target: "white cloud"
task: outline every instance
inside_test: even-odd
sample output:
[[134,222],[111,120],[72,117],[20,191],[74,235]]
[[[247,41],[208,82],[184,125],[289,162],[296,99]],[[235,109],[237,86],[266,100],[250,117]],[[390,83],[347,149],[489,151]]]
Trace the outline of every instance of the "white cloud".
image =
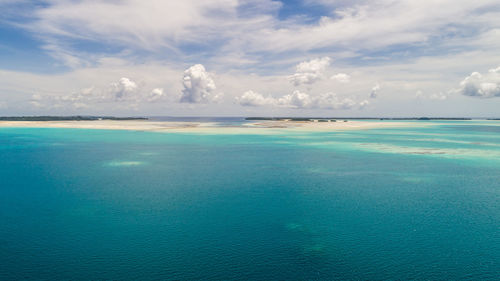
[[329,109],[333,110],[340,109],[351,109],[357,106],[361,108],[365,107],[369,102],[365,100],[359,103],[349,98],[339,98],[335,93],[325,93],[317,96],[313,96],[295,89],[292,94],[285,95],[279,98],[265,97],[258,93],[252,91],[248,91],[238,98],[239,104],[243,106],[273,106],[300,109]]
[[264,106],[275,105],[277,101],[274,98],[270,97],[265,97],[261,94],[250,90],[244,93],[241,97],[237,97],[236,100],[240,105],[245,106]]
[[323,78],[323,74],[325,70],[330,64],[331,59],[328,57],[319,58],[313,59],[309,61],[305,61],[300,63],[296,66],[296,73],[290,76],[289,79],[296,87],[302,84],[312,84],[317,81]]
[[107,89],[105,88],[89,87],[67,94],[60,94],[56,95],[52,94],[33,94],[30,101],[31,105],[37,108],[55,109],[62,108],[72,108],[78,110],[89,108],[91,104],[94,105],[97,103],[130,102],[135,103],[146,98],[141,96],[139,87],[135,81],[125,77],[123,77],[116,82],[110,83]]
[[144,49],[168,48],[175,49],[178,42],[202,42],[215,37],[216,33],[213,29],[218,23],[221,27],[225,26],[223,19],[233,18],[238,4],[238,0],[208,0],[202,1],[194,0],[174,1],[152,0],[145,1],[139,0],[111,1],[80,0],[82,1],[49,1],[49,4],[37,10],[34,16],[37,20],[36,24],[30,25],[30,29],[57,37],[62,36],[96,41],[117,43],[126,46],[134,46]]
[[31,100],[35,101],[39,101],[42,100],[42,96],[39,94],[34,94],[31,96]]
[[74,107],[80,109],[85,105],[90,102],[95,102],[116,101],[121,101],[124,99],[115,99],[115,93],[110,89],[115,89],[117,83],[111,83],[109,94],[100,90],[95,87],[87,87],[73,93],[65,95],[49,96],[43,97],[47,100],[50,100],[50,103],[54,104],[57,106],[61,106],[64,104],[74,105]]
[[61,61],[65,65],[69,67],[74,69],[82,67],[88,66],[90,63],[80,55],[80,57],[76,52],[64,47],[59,43],[55,40],[41,47],[50,55],[50,56]]
[[447,100],[449,96],[448,94],[441,92],[437,93],[432,93],[429,97],[429,99],[434,100]]
[[45,105],[37,101],[30,101],[30,103],[33,107],[37,108],[41,108],[45,107]]
[[425,94],[423,91],[419,90],[415,93],[415,98],[418,99],[426,100],[443,101],[448,99],[450,95],[451,91],[447,93],[441,92],[437,93]]
[[341,98],[337,97],[337,95],[333,93],[326,93],[318,96],[313,102],[313,108],[328,109],[350,109],[358,105],[356,102],[349,98]]
[[137,83],[125,77],[123,77],[117,82],[115,82],[110,85],[110,90],[109,90],[112,96],[117,100],[121,100],[129,98],[138,93],[138,87]]
[[215,93],[216,89],[215,83],[212,77],[212,74],[206,71],[204,66],[200,64],[196,64],[185,70],[183,79],[183,83],[184,89],[182,90],[182,94],[180,102],[189,103],[206,103],[218,101],[221,97],[221,95]]
[[359,105],[360,109],[362,109],[368,106],[370,103],[368,100],[364,100],[360,102]]
[[500,67],[494,68],[496,69],[491,69],[484,75],[478,72],[474,72],[468,76],[460,83],[460,87],[455,91],[463,95],[468,96],[484,98],[500,97]]
[[380,85],[378,83],[374,86],[373,86],[370,94],[370,98],[377,98],[378,94],[379,89],[380,91]]
[[311,106],[312,104],[312,100],[310,96],[308,94],[295,90],[292,94],[286,95],[278,99],[278,105],[286,107],[297,108],[306,108]]
[[335,80],[342,83],[349,83],[351,78],[350,75],[343,73],[339,73],[334,75],[329,79],[334,80]]
[[329,109],[333,110],[340,109],[351,109],[357,106],[363,105],[364,107],[365,103],[358,103],[353,100],[349,98],[339,98],[336,94],[332,93],[327,93],[321,94],[317,96],[312,96],[306,93],[301,92],[296,90],[290,95],[286,95],[279,99],[277,104],[281,106],[302,109],[306,108],[313,109]]
[[[73,110],[75,101],[89,105],[85,113],[100,115],[129,115],[134,106],[127,106],[135,100],[114,100],[108,92],[110,83],[121,77],[128,77],[134,80],[139,88],[137,107],[142,114],[163,115],[167,112],[173,115],[200,115],[213,116],[223,114],[237,116],[242,114],[243,110],[251,110],[256,115],[316,115],[316,111],[311,107],[301,110],[292,110],[288,107],[273,106],[248,108],[244,109],[232,101],[247,90],[252,89],[266,97],[279,98],[286,94],[291,94],[294,88],[287,79],[287,75],[276,74],[284,71],[278,68],[265,74],[249,73],[249,69],[233,70],[218,66],[216,78],[217,90],[226,93],[228,102],[224,102],[207,106],[187,105],[178,103],[183,87],[181,78],[185,68],[166,61],[147,61],[143,63],[134,63],[121,58],[121,63],[111,62],[107,59],[97,66],[74,69],[67,72],[49,73],[31,73],[20,71],[0,70],[0,84],[1,100],[5,100],[9,107],[3,114],[39,114],[44,110],[44,114],[81,114]],[[350,97],[357,103],[366,97],[377,80],[383,88],[384,102],[374,102],[370,98],[369,114],[375,116],[402,116],[408,114],[419,116],[443,115],[450,116],[477,116],[490,117],[495,115],[498,111],[500,99],[473,99],[460,95],[451,96],[447,101],[435,102],[430,100],[431,93],[445,93],[456,86],[471,70],[492,68],[491,62],[500,60],[498,52],[486,52],[474,50],[469,52],[417,58],[403,61],[385,61],[381,63],[362,65],[349,65],[342,59],[342,69],[335,72],[325,72],[325,79],[339,72],[352,74],[353,78],[349,84],[343,84],[324,79],[314,84],[314,88],[306,91],[312,98],[331,91],[338,93],[340,97]],[[29,104],[32,93],[40,93],[45,99],[39,103],[47,105],[39,110],[34,110]],[[157,102],[147,102],[147,97],[154,88],[163,88],[165,97]],[[421,90],[425,96],[423,102],[415,103],[414,97],[416,90]],[[294,58],[285,60],[280,66],[299,61]],[[75,97],[55,99],[70,95],[82,95],[82,98]],[[345,115],[356,116],[355,111],[349,111]],[[215,59],[209,64],[217,66]]]
[[[493,48],[499,45],[498,34],[500,13],[497,0],[459,1],[455,0],[427,1],[401,0],[360,1],[332,0],[303,0],[307,3],[321,3],[324,17],[318,19],[304,11],[304,15],[282,19],[278,16],[279,8],[284,6],[279,1],[267,0],[191,0],[179,1],[147,0],[106,1],[84,0],[74,1],[50,0],[27,11],[23,10],[19,17],[33,20],[18,26],[24,26],[43,41],[48,52],[58,57],[66,64],[73,67],[87,64],[88,57],[71,50],[71,39],[86,40],[109,46],[122,48],[126,52],[142,51],[147,50],[164,59],[166,51],[173,55],[173,61],[200,55],[209,60],[215,57],[222,58],[228,54],[238,54],[256,66],[282,59],[282,56],[269,56],[277,53],[297,55],[297,53],[313,56],[324,55],[327,48],[340,52],[349,52],[356,56],[392,45],[420,44],[425,47],[431,42],[434,50],[456,38],[462,46],[474,43],[476,48]],[[187,51],[183,47],[187,44],[197,46],[200,51]],[[236,65],[230,60],[218,63],[230,67]],[[490,41],[481,36],[489,34]],[[3,0],[7,3],[19,1]]]
[[324,7],[325,11],[330,11],[331,15],[324,16],[316,24],[304,24],[299,21],[293,21],[280,25],[276,23],[272,26],[267,26],[247,35],[250,39],[241,41],[254,51],[283,52],[294,50],[305,51],[330,47],[343,48],[351,50],[369,50],[378,49],[397,44],[410,44],[426,42],[440,35],[444,35],[441,40],[446,41],[455,36],[463,41],[463,36],[471,36],[456,30],[466,29],[481,32],[487,32],[499,24],[493,19],[499,16],[499,11],[491,8],[499,5],[496,0],[466,1],[444,0],[439,2],[431,1],[418,1],[406,0],[400,1],[383,0],[363,3],[363,1],[350,1],[345,5],[338,5],[338,1],[327,1],[334,5]]
[[147,98],[147,101],[150,102],[154,102],[158,101],[164,97],[164,89],[162,88],[154,88],[149,94]]
[[279,52],[290,50],[308,50],[331,46],[347,46],[351,49],[368,49],[373,47],[426,41],[431,36],[461,24],[471,27],[494,25],[495,16],[498,12],[493,9],[483,9],[499,4],[494,0],[467,1],[443,0],[438,2],[404,0],[400,1],[382,0],[374,2],[361,1],[305,0],[324,4],[325,15],[320,21],[304,23],[302,17],[284,20],[274,17],[281,5],[278,1],[264,0],[208,0],[202,1],[196,0],[174,1],[150,0],[105,1],[82,0],[78,1],[50,1],[34,13],[35,23],[28,27],[38,34],[45,34],[117,43],[134,46],[150,50],[164,47],[178,50],[179,43],[204,43],[213,40],[227,39],[235,49],[260,50]]
[[83,109],[85,109],[89,107],[88,105],[84,103],[76,102],[77,103],[73,103],[73,107],[78,110]]
[[38,94],[33,94],[30,99],[30,102],[29,102],[33,107],[38,108],[42,108],[46,106],[44,105],[46,104],[42,103],[43,98],[42,95]]

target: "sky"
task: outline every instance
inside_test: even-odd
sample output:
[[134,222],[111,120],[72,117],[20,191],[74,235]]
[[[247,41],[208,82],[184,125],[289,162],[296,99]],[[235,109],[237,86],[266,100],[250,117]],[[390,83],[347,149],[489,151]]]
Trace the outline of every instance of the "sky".
[[146,0],[0,0],[0,116],[27,115],[196,116],[267,116],[368,117],[500,117],[500,2],[496,0],[463,1],[459,0],[376,0],[281,0]]

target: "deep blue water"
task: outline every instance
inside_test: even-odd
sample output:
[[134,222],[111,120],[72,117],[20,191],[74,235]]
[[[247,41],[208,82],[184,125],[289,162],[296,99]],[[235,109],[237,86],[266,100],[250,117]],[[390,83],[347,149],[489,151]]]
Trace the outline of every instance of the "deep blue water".
[[430,122],[434,126],[422,127],[312,133],[283,131],[272,135],[191,134],[71,129],[0,128],[0,280],[76,280],[361,280],[497,280],[500,275],[500,128],[496,122]]

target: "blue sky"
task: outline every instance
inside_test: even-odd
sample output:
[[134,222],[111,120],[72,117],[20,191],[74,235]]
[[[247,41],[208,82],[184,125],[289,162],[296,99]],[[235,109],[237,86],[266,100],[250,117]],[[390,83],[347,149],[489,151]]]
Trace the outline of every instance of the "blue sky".
[[0,107],[0,115],[49,114],[177,115],[236,116],[254,115],[331,116],[451,116],[499,117],[500,100],[500,3],[496,1],[388,1],[304,0],[282,1],[262,0],[150,1],[128,0],[50,0],[44,1],[0,0]]

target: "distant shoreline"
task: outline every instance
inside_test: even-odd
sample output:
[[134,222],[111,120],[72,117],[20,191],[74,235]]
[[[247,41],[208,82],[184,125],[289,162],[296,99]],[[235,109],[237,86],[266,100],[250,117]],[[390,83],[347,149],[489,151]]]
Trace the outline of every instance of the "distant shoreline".
[[479,120],[500,120],[500,118],[488,118],[480,117],[476,118],[464,117],[257,117],[176,117],[165,117],[171,120],[164,120],[158,119],[164,117],[144,117],[130,116],[126,117],[104,116],[80,115],[60,116],[42,115],[40,116],[0,116],[0,121],[100,121],[104,120],[125,121],[141,120],[160,121],[183,122],[187,122],[192,121],[186,119],[192,119],[193,122],[204,122],[203,120],[199,120],[205,118],[209,120],[222,119],[241,118],[242,121],[283,121],[306,122],[340,122],[346,120],[376,120],[385,121],[383,120],[394,121],[456,121]]
[[[248,117],[244,120],[255,121],[311,121],[326,122],[330,121],[353,120],[398,120],[402,121],[417,120],[424,121],[439,120],[444,121],[448,120],[452,121],[457,120],[457,121],[468,120],[473,120],[472,118],[456,117],[395,117],[353,117],[349,118],[337,117],[330,118],[320,117]],[[488,120],[500,120],[500,119],[485,119]]]
[[76,116],[10,116],[0,117],[0,121],[89,121],[110,120],[149,120],[145,117],[125,117],[103,116],[81,116]]

